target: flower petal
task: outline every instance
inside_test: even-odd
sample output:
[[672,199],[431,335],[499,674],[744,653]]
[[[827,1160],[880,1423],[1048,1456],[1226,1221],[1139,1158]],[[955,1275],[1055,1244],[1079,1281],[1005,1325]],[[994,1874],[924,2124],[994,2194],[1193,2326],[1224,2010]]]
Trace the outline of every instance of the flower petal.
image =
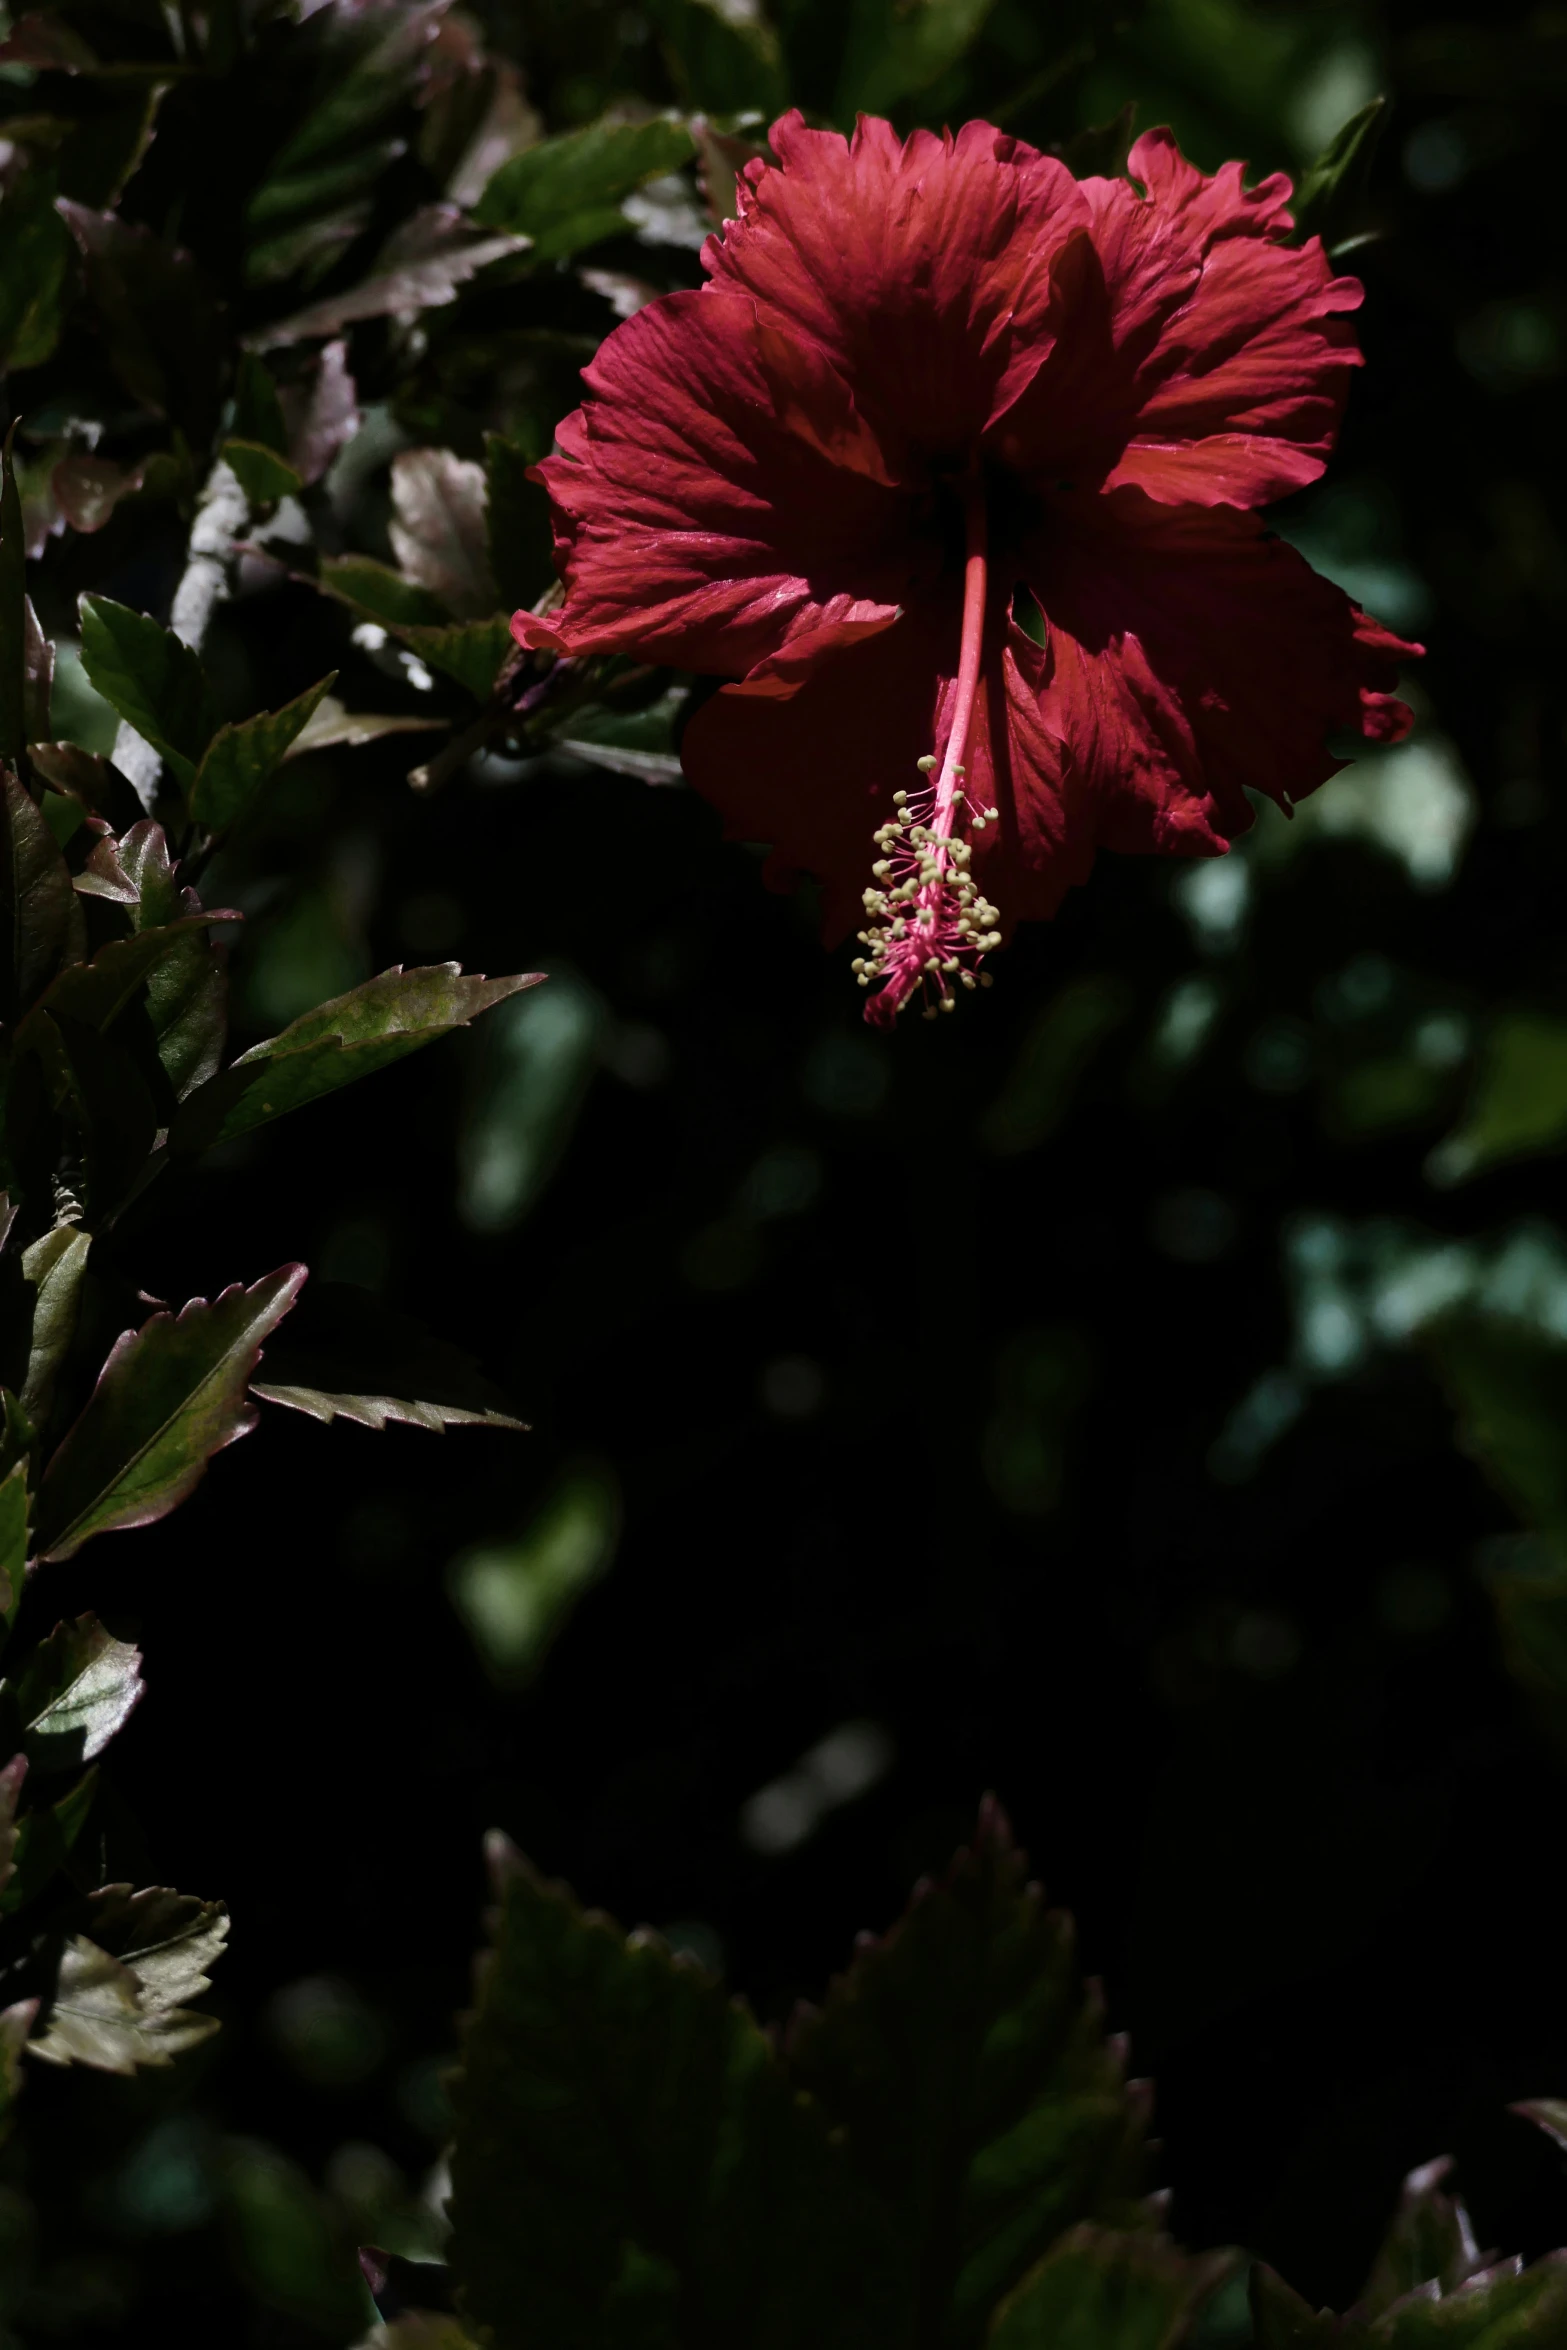
[[[877,851],[872,835],[893,814],[893,792],[918,789],[917,761],[942,735],[956,687],[959,617],[956,598],[911,609],[887,634],[815,665],[788,698],[758,701],[746,686],[724,688],[691,719],[682,748],[686,777],[722,813],[727,837],[771,844],[766,879],[785,888],[803,870],[823,884],[825,940],[835,945],[863,920],[862,901]],[[1053,730],[1053,712],[1043,693],[1045,653],[999,615],[993,615],[966,758],[966,791],[971,810],[996,809],[1000,821],[970,835],[975,879],[1001,912],[1003,927],[1053,913],[1067,887],[1085,878],[1092,858],[1092,824],[1086,798]]]
[[1096,809],[1096,838],[1113,850],[1216,851],[1253,821],[1247,790],[1260,791],[1287,809],[1345,764],[1328,749],[1329,733],[1348,730],[1376,740],[1398,739],[1410,714],[1392,695],[1400,659],[1418,652],[1370,619],[1255,518],[1214,509],[1169,507],[1128,489],[1072,500],[1070,521],[1041,530],[1027,556],[1027,577],[1048,621],[1047,710]]
[[557,562],[569,592],[565,608],[541,620],[519,613],[513,629],[524,644],[577,655],[633,647],[651,659],[739,678],[806,636],[826,641],[891,624],[907,577],[909,508],[841,377],[809,338],[787,335],[760,319],[749,297],[703,290],[656,299],[609,336],[585,377],[590,398],[559,428],[557,453],[538,469],[556,508]]
[[1059,322],[1056,347],[1005,426],[1004,456],[1028,471],[1141,489],[1162,502],[1242,506],[1261,504],[1300,488],[1321,474],[1341,417],[1350,368],[1360,363],[1348,315],[1363,299],[1358,280],[1333,277],[1319,242],[1287,247],[1289,182],[1278,174],[1247,190],[1240,163],[1209,177],[1184,160],[1167,129],[1140,138],[1128,161],[1146,196],[1124,180],[1085,180],[1097,266],[1081,266],[1068,317]]
[[963,457],[994,411],[1009,404],[1050,348],[1046,322],[1052,254],[1089,219],[1084,197],[1066,167],[978,120],[966,124],[955,138],[918,130],[904,143],[886,121],[862,117],[852,139],[808,129],[795,111],[774,124],[770,140],[782,168],[754,163],[741,178],[741,215],[703,250],[714,288],[745,288],[770,318],[814,340],[854,388],[857,405],[888,443],[931,457]]

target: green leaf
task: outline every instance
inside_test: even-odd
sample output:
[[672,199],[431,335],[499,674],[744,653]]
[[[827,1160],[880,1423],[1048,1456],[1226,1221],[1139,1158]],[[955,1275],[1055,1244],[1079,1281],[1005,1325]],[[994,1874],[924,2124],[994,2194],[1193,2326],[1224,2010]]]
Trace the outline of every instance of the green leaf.
[[143,1693],[140,1650],[114,1639],[91,1614],[58,1625],[31,1655],[15,1680],[0,1683],[0,1712],[6,1722],[16,1724],[17,1737],[32,1769],[42,1776],[79,1767],[101,1752],[127,1720]]
[[138,894],[133,920],[136,929],[175,934],[146,973],[146,1009],[161,1064],[176,1103],[217,1072],[227,1034],[227,978],[223,953],[193,920],[202,913],[194,892],[178,887],[162,828],[145,818],[126,834],[120,845],[122,866]]
[[286,1332],[269,1352],[266,1379],[252,1383],[252,1394],[328,1423],[337,1416],[379,1431],[394,1421],[439,1432],[445,1426],[480,1425],[520,1431],[526,1425],[507,1411],[505,1398],[480,1374],[467,1356],[362,1290],[345,1284],[312,1284]]
[[416,213],[388,238],[368,276],[347,288],[256,330],[254,341],[268,347],[335,335],[356,321],[385,316],[403,317],[454,302],[460,289],[481,270],[522,250],[522,242],[509,233],[477,236],[467,217],[452,205],[438,204]]
[[569,1470],[559,1479],[522,1533],[512,1541],[487,1543],[459,1555],[448,1568],[447,1590],[490,1676],[503,1687],[524,1687],[536,1674],[579,1601],[610,1569],[619,1535],[620,1501],[613,1473],[605,1464],[585,1463]]
[[486,523],[489,566],[506,612],[531,605],[553,577],[548,495],[539,483],[529,478],[532,460],[523,446],[492,432],[485,437]]
[[179,915],[169,923],[110,940],[88,962],[72,964],[58,975],[22,1033],[26,1035],[42,1013],[74,1019],[101,1033],[109,1028],[142,986],[149,983],[158,966],[179,952],[187,939],[200,937],[213,921],[238,919],[230,909],[199,910]]
[[1357,2350],[1366,2338],[1361,2328],[1348,2335],[1330,2311],[1316,2313],[1273,2271],[1260,2263],[1254,2266],[1251,2279],[1251,2297],[1255,2350]]
[[497,1869],[497,1935],[466,2030],[455,2090],[451,2260],[463,2319],[501,2350],[598,2350],[603,2343],[721,2342],[726,2350],[886,2350],[909,2339],[906,2291],[883,2221],[862,2198],[820,2114],[790,2087],[772,2047],[746,2009],[646,1935],[627,1940],[608,1920],[587,1915],[502,1846],[491,1846]]
[[1317,235],[1331,255],[1364,241],[1371,170],[1389,112],[1388,99],[1377,96],[1350,117],[1299,180],[1292,207],[1295,223],[1295,243]]
[[1520,1322],[1471,1311],[1444,1315],[1429,1325],[1423,1339],[1456,1409],[1463,1443],[1521,1518],[1549,1538],[1567,1558],[1567,1344]]
[[429,665],[454,679],[477,699],[485,702],[494,691],[502,668],[515,649],[507,617],[498,614],[490,619],[455,623],[438,627],[411,626],[398,629],[399,639]]
[[212,1454],[252,1429],[257,1416],[246,1395],[266,1337],[289,1310],[306,1276],[304,1267],[289,1264],[248,1290],[236,1284],[211,1303],[194,1300],[177,1315],[158,1312],[137,1332],[126,1332],[116,1341],[85,1409],[49,1463],[38,1494],[36,1543],[39,1558],[66,1559],[95,1533],[154,1522],[192,1491]]
[[981,31],[995,0],[851,0],[846,38],[833,107],[834,118],[848,128],[858,112],[883,114],[914,93],[927,87],[956,63]]
[[60,1224],[31,1244],[21,1256],[22,1273],[34,1289],[27,1370],[19,1401],[31,1422],[40,1430],[46,1423],[52,1402],[56,1378],[75,1333],[82,1284],[92,1237],[73,1223]]
[[86,595],[81,599],[83,664],[91,684],[127,723],[161,754],[180,783],[189,789],[204,753],[218,727],[218,717],[200,660],[180,639],[147,616],[97,595]]
[[690,133],[681,123],[659,120],[638,124],[603,122],[532,145],[502,164],[490,180],[473,211],[477,222],[528,237],[539,259],[560,259],[625,227],[621,201],[648,180],[671,172],[692,159],[694,148]]
[[228,1920],[222,1908],[159,1887],[133,1893],[129,1885],[111,1885],[92,1895],[86,1906],[89,1931],[72,1935],[65,1943],[45,2029],[32,2044],[33,2055],[58,2065],[81,2064],[125,2076],[143,2067],[166,2067],[174,2056],[210,2037],[218,2028],[216,2019],[197,2015],[179,2003],[211,1988],[206,1970],[221,1951]]
[[225,1072],[195,1092],[182,1107],[169,1135],[175,1151],[203,1150],[269,1121],[397,1060],[474,1019],[481,1012],[541,980],[538,973],[491,980],[479,975],[463,975],[455,963],[405,971],[397,967],[299,1018],[276,1037],[252,1048]]
[[959,1853],[945,1879],[918,1892],[901,1922],[881,1942],[863,1942],[819,2012],[805,2011],[786,2045],[790,2075],[847,2134],[851,2163],[864,2183],[898,2212],[909,2241],[919,2245],[920,2328],[925,2336],[959,2346],[981,2342],[988,2314],[1063,2231],[1083,2219],[1137,2225],[1147,2104],[1124,2082],[1121,2056],[1105,2036],[1101,2002],[1080,1978],[1071,1919],[1047,1909],[997,1805],[986,1802],[973,1848]]
[[11,1915],[25,1907],[45,1889],[64,1864],[85,1827],[97,1796],[98,1772],[93,1767],[51,1807],[31,1810],[18,1824],[13,1872],[0,1893],[0,1915]]
[[720,0],[653,0],[647,12],[657,32],[679,97],[686,108],[721,115],[757,111],[770,120],[788,104],[777,35],[760,13],[737,10]]
[[[0,1481],[0,1615],[8,1623],[14,1616],[24,1587],[30,1513],[27,1460],[16,1460]],[[14,1399],[7,1397],[8,1406],[14,1404]]]
[[1529,1008],[1498,1013],[1485,1037],[1469,1102],[1459,1127],[1433,1150],[1426,1169],[1433,1180],[1445,1185],[1459,1183],[1498,1165],[1567,1148],[1567,1021]]
[[256,507],[272,506],[285,497],[298,494],[303,488],[302,478],[285,459],[263,445],[238,438],[230,438],[224,442],[221,453],[238,480],[249,502]]
[[28,1007],[45,988],[72,942],[73,926],[80,920],[69,870],[51,831],[35,801],[8,768],[0,772],[5,821],[0,828],[0,884],[0,1016]]
[[36,163],[11,181],[0,200],[0,375],[43,365],[55,353],[68,303],[75,250],[71,235],[56,209],[57,180],[55,172]]
[[285,460],[290,448],[278,386],[264,362],[254,352],[242,351],[239,357],[230,430],[244,445],[257,446]]
[[226,831],[247,811],[307,724],[338,675],[333,671],[279,710],[220,726],[204,753],[190,795],[191,818],[213,832]]
[[998,2311],[986,2339],[992,2350],[1174,2350],[1187,2339],[1196,2311],[1234,2264],[1228,2254],[1195,2261],[1166,2239],[1155,2234],[1114,2232],[1084,2225],[1069,2232],[1029,2274]]
[[442,625],[450,617],[441,601],[426,588],[368,557],[331,558],[322,563],[318,577],[319,588],[380,624],[396,631],[410,625]]
[[1445,2191],[1444,2183],[1453,2168],[1450,2158],[1440,2158],[1413,2171],[1405,2178],[1398,2207],[1355,2308],[1355,2316],[1372,2319],[1380,2316],[1420,2286],[1435,2282],[1443,2294],[1451,2294],[1484,2265],[1463,2203]]

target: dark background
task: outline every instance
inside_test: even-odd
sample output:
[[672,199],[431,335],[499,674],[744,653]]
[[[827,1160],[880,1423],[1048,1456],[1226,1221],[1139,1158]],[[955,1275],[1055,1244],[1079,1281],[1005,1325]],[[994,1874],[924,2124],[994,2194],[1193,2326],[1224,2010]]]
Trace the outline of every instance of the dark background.
[[[364,2233],[422,2246],[409,2204],[440,2149],[439,2089],[481,1924],[481,1834],[498,1825],[590,1902],[714,1954],[769,2019],[812,1990],[962,1837],[982,1790],[997,1789],[1156,2089],[1162,2172],[1184,2240],[1251,2246],[1318,2302],[1352,2298],[1405,2169],[1455,2152],[1483,2240],[1534,2254],[1567,2234],[1561,2161],[1504,2106],[1567,2084],[1559,1925],[1560,1767],[1501,1658],[1481,1564],[1510,1518],[1465,1456],[1419,1348],[1374,1345],[1341,1377],[1303,1372],[1298,1417],[1250,1460],[1220,1442],[1239,1402],[1298,1346],[1282,1252],[1292,1218],[1400,1219],[1431,1234],[1486,1235],[1557,1210],[1558,1163],[1528,1160],[1440,1189],[1425,1160],[1462,1115],[1473,1045],[1497,1005],[1561,1006],[1564,298],[1558,185],[1567,39],[1550,13],[1163,1],[1123,23],[1083,18],[1084,68],[1031,116],[1026,84],[1078,30],[1001,0],[968,63],[908,118],[1001,112],[1026,136],[1105,119],[1129,96],[1201,160],[1297,168],[1365,95],[1392,96],[1363,250],[1365,355],[1331,481],[1282,520],[1349,584],[1392,567],[1400,627],[1425,639],[1423,737],[1470,783],[1477,821],[1449,884],[1423,888],[1375,841],[1266,824],[1239,933],[1206,949],[1164,866],[1107,860],[1052,925],[1021,936],[953,1020],[872,1036],[845,967],[696,800],[557,758],[410,796],[396,741],[296,769],[211,884],[253,912],[236,964],[244,1043],[324,991],[404,958],[556,973],[580,1017],[501,1104],[500,1049],[480,1029],[296,1120],[148,1205],[118,1243],[138,1282],[179,1299],[292,1258],[375,1289],[473,1351],[534,1425],[530,1436],[318,1428],[274,1409],[173,1520],[53,1571],[59,1612],[91,1605],[147,1649],[149,1696],[114,1752],[115,1797],[141,1822],[154,1878],[229,1899],[235,1932],[214,1993],[222,2036],[167,2077],[34,2079],[29,2157],[46,2247],[33,2334],[281,2345],[353,2337],[361,2319],[339,2250]],[[525,1686],[498,1682],[448,1594],[452,1559],[524,1536],[565,1479],[569,1509],[618,1508],[614,1557]],[[517,52],[557,128],[629,88],[667,95],[630,15],[530,8]],[[324,654],[320,601],[288,588],[225,614],[214,660],[291,692],[341,653],[358,703],[392,691],[350,647]],[[747,1800],[847,1723],[875,1781],[782,1852],[746,1840]],[[478,1230],[459,1202],[482,1116],[515,1129],[555,1170],[509,1230]],[[1157,1042],[1180,984],[1212,1023],[1184,1066]],[[1467,1044],[1444,1064],[1411,1041],[1433,1007]],[[569,284],[554,297],[602,333],[609,317]]]

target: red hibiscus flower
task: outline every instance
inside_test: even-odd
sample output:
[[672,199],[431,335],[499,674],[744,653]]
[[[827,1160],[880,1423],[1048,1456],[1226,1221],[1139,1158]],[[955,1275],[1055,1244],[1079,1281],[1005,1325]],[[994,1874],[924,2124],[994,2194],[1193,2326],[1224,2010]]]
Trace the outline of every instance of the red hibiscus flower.
[[1246,188],[1238,163],[1206,178],[1157,130],[1133,147],[1129,180],[1085,179],[980,121],[945,139],[863,118],[852,140],[811,130],[792,112],[770,134],[778,164],[748,167],[736,219],[704,249],[709,284],[656,300],[610,335],[584,377],[588,394],[540,471],[554,506],[564,606],[512,624],[521,643],[575,657],[623,650],[728,680],[693,716],[683,743],[684,770],[736,837],[772,843],[771,879],[809,870],[823,882],[829,945],[859,924],[869,1017],[888,1021],[916,993],[933,1012],[1018,919],[1050,915],[1097,848],[1213,854],[1251,823],[1248,788],[1288,808],[1336,769],[1330,732],[1396,740],[1410,715],[1390,694],[1403,645],[1269,533],[1252,509],[1316,479],[1330,450],[1356,352],[1348,320],[1362,289],[1331,274],[1319,242],[1292,248],[1285,178]]

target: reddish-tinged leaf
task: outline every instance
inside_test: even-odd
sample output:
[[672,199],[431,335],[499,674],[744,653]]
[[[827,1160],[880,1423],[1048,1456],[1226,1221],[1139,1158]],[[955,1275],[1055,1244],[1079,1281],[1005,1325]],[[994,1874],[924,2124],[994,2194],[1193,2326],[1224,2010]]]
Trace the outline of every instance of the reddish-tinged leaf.
[[387,315],[407,316],[454,301],[459,287],[487,264],[524,249],[528,239],[509,234],[476,235],[464,216],[452,205],[434,205],[413,216],[386,244],[369,276],[360,283],[260,329],[250,338],[254,347],[263,348],[340,334],[343,327],[360,320]]
[[26,1755],[18,1753],[0,1772],[0,1890],[4,1889],[13,1872],[18,1834],[16,1811],[28,1767]]
[[472,619],[495,613],[499,599],[488,561],[485,468],[442,447],[404,450],[392,462],[392,494],[395,513],[389,531],[402,572],[440,597],[457,619]]
[[6,1729],[14,1729],[32,1768],[44,1774],[76,1768],[100,1754],[128,1718],[143,1693],[140,1651],[113,1638],[93,1615],[85,1615],[74,1622],[61,1622],[31,1655],[14,1681],[0,1684]]
[[33,799],[9,768],[2,770],[5,820],[0,847],[0,874],[5,884],[0,894],[0,935],[5,951],[0,957],[0,1012],[26,1008],[48,982],[71,941],[76,899],[70,874],[53,834]]
[[123,468],[112,461],[83,454],[71,454],[54,467],[50,481],[55,503],[69,525],[81,534],[93,534],[105,527],[119,501],[142,487],[145,467]]
[[40,1558],[67,1558],[95,1533],[154,1522],[192,1491],[212,1454],[252,1429],[258,1416],[246,1393],[265,1339],[292,1305],[306,1276],[304,1266],[290,1264],[248,1290],[236,1284],[211,1303],[194,1300],[177,1316],[163,1311],[116,1342],[86,1407],[47,1466],[38,1497],[36,1547]]
[[288,458],[305,484],[316,482],[325,474],[340,449],[351,439],[361,423],[355,382],[346,365],[346,344],[339,339],[324,346],[314,375],[303,385],[282,386],[278,394],[286,429]]

